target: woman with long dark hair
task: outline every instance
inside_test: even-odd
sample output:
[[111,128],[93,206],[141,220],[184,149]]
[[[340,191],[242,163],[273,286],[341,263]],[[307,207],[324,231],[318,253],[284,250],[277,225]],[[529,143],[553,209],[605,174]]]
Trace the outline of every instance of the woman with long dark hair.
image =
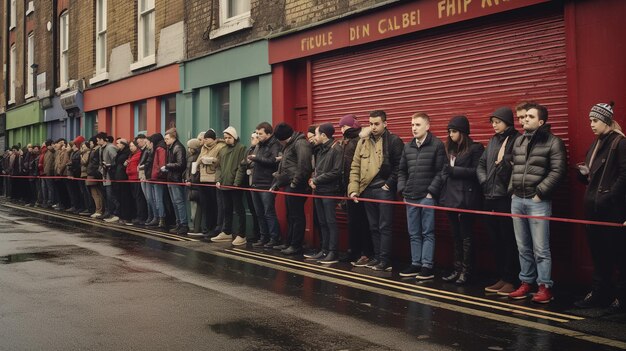
[[[470,128],[468,119],[464,116],[454,116],[448,124],[448,136],[446,144],[447,161],[438,176],[437,182],[441,189],[440,203],[446,207],[465,209],[480,209],[482,201],[482,194],[476,173],[477,166],[484,150],[484,145],[473,141],[469,136]],[[442,279],[445,281],[454,282],[460,285],[465,284],[468,280],[471,272],[472,260],[472,235],[471,230],[474,219],[474,215],[458,212],[448,211],[448,217],[453,235],[454,247],[454,271]]]

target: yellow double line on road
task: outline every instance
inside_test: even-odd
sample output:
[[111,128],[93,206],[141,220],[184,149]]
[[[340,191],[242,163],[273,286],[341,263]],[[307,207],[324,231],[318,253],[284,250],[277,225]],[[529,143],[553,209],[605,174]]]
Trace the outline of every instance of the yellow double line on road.
[[34,208],[11,204],[6,202],[1,205],[8,207],[26,211],[33,213],[47,215],[54,217],[60,218],[83,224],[88,224],[107,229],[115,230],[129,234],[140,234],[158,237],[176,241],[188,241],[195,242],[200,241],[197,239],[189,238],[139,227],[122,225],[123,224],[108,223],[101,220],[88,217],[80,217],[59,211],[52,210],[41,208]]
[[371,284],[382,286],[408,292],[474,306],[533,317],[557,322],[564,323],[574,320],[583,320],[584,318],[577,316],[542,310],[535,309],[494,300],[471,296],[433,288],[411,284],[345,270],[338,269],[331,267],[325,267],[309,263],[277,256],[265,254],[253,251],[249,251],[235,248],[231,250],[227,249],[226,251],[259,258],[288,265],[294,267],[303,268]]

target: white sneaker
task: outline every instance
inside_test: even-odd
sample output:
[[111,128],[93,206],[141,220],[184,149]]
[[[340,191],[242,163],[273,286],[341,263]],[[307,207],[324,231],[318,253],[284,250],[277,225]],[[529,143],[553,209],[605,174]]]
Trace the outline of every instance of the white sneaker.
[[223,232],[221,232],[221,233],[211,239],[212,242],[230,242],[232,239],[232,235],[227,234]]
[[232,241],[232,245],[237,246],[245,245],[247,242],[246,238],[244,237],[238,236]]
[[94,213],[89,217],[92,218],[98,218],[102,216],[102,213]]
[[103,220],[106,221],[104,222],[111,223],[118,222],[119,221],[119,217],[117,216],[113,216],[111,217]]

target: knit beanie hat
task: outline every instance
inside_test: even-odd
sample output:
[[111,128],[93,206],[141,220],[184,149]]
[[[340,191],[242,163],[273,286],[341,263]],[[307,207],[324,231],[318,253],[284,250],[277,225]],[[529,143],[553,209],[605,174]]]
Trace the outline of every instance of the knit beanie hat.
[[198,140],[200,140],[204,139],[205,133],[206,132],[200,132],[197,137]]
[[236,129],[234,127],[230,126],[229,126],[222,132],[230,135],[236,140],[238,139],[238,135]]
[[461,116],[456,116],[451,119],[448,125],[447,129],[454,129],[467,135],[471,134],[470,133],[470,127],[469,122],[466,116],[460,115]]
[[210,129],[205,132],[204,137],[206,139],[211,139],[215,140],[217,139],[216,132],[212,129]]
[[202,146],[202,142],[198,139],[189,139],[187,143],[188,148],[197,150],[198,149]]
[[356,116],[353,114],[349,114],[342,117],[339,122],[339,127],[347,126],[351,128],[359,128],[360,126],[359,122],[356,120]]
[[325,123],[319,126],[319,130],[320,134],[324,133],[329,138],[333,138],[333,137],[335,130],[334,125],[333,127],[332,123]]
[[73,141],[74,145],[78,148],[80,149],[80,148],[82,144],[85,140],[85,138],[84,137],[79,135]]
[[612,100],[609,104],[603,103],[598,103],[592,107],[589,116],[591,118],[596,118],[601,121],[608,125],[611,125],[613,121],[613,109],[614,103]]
[[514,119],[512,110],[508,107],[501,107],[497,109],[490,115],[490,118],[493,117],[497,118],[504,122],[507,126],[513,126],[514,124]]
[[286,140],[293,135],[293,128],[285,122],[281,122],[281,123],[277,125],[274,129],[274,136],[275,136],[277,140],[282,141]]

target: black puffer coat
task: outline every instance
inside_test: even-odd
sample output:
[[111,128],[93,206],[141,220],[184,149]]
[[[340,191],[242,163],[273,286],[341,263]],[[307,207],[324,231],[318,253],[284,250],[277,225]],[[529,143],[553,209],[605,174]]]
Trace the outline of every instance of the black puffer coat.
[[299,132],[294,132],[290,140],[285,146],[283,150],[283,157],[279,165],[276,177],[273,187],[281,187],[289,185],[290,187],[303,190],[307,188],[312,169],[312,147],[303,134]]
[[[491,138],[485,151],[479,161],[477,172],[478,180],[482,187],[484,197],[487,199],[495,199],[509,196],[508,189],[512,171],[512,151],[516,141],[520,134],[514,127],[509,127],[501,134],[496,134]],[[502,161],[496,165],[495,160],[506,138],[507,142]]]
[[273,173],[277,171],[279,163],[276,159],[279,155],[282,147],[276,138],[273,136],[263,142],[261,142],[256,146],[255,157],[253,161],[252,184],[249,184],[253,187],[266,190],[270,188],[274,180]]
[[562,140],[551,133],[549,125],[542,125],[531,137],[523,136],[518,138],[513,149],[513,169],[509,188],[509,192],[521,198],[531,198],[538,194],[540,199],[550,199],[553,192],[560,183],[565,179],[567,170],[567,156],[565,146]]
[[126,165],[123,164],[129,159],[130,155],[130,150],[128,146],[124,146],[123,149],[119,150],[117,154],[115,162],[115,166],[114,179],[117,180],[127,180],[128,178],[126,171]]
[[415,138],[405,144],[399,166],[398,181],[398,192],[402,194],[404,198],[416,200],[426,197],[430,193],[434,196],[440,192],[436,187],[435,180],[436,175],[441,171],[446,161],[446,155],[444,143],[432,134],[429,131],[423,143],[418,149]]
[[614,131],[606,135],[603,135],[596,139],[589,149],[585,161],[586,166],[590,163],[590,159],[597,143],[601,143],[596,153],[594,160],[587,176],[583,176],[579,174],[579,178],[587,185],[584,201],[586,213],[592,219],[597,220],[624,221],[626,214],[624,210],[626,206],[625,200],[626,194],[626,139],[618,133]]
[[467,152],[456,156],[455,165],[450,167],[448,160],[445,164],[443,168],[434,181],[434,187],[440,189],[440,194],[439,198],[442,205],[448,207],[466,209],[480,209],[482,206],[482,192],[476,174],[476,170],[480,158],[484,150],[484,145],[473,141],[469,146]]
[[316,149],[315,160],[315,174],[312,180],[316,186],[315,193],[321,195],[338,195],[345,192],[342,179],[343,155],[342,147],[339,142],[335,143],[335,141],[331,139],[324,144],[322,144]]
[[186,152],[185,148],[177,138],[167,149],[166,167],[167,171],[167,181],[179,183],[183,181],[183,174],[187,166],[186,156]]

